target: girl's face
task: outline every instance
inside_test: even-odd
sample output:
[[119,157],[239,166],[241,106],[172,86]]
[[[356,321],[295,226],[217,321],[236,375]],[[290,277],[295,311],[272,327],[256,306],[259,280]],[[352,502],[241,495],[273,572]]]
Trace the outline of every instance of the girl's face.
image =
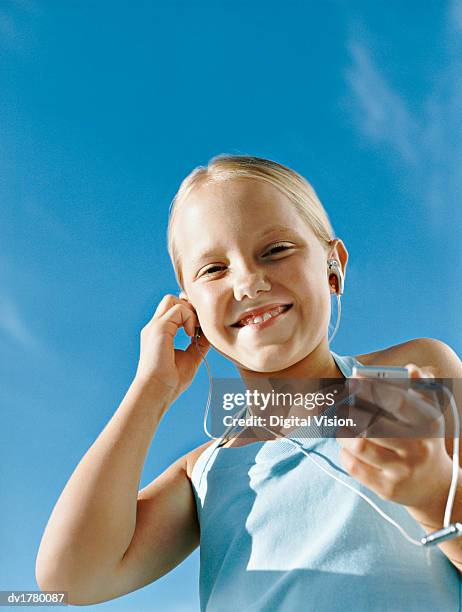
[[[302,360],[326,339],[330,315],[330,290],[327,273],[328,254],[310,228],[300,217],[289,200],[272,184],[243,177],[200,187],[181,204],[175,224],[175,241],[179,251],[185,291],[189,302],[194,306],[203,332],[213,347],[241,368],[256,372],[278,372]],[[275,304],[292,305],[290,309],[271,320],[268,326],[256,329],[248,325],[240,327],[235,326],[247,310]]]

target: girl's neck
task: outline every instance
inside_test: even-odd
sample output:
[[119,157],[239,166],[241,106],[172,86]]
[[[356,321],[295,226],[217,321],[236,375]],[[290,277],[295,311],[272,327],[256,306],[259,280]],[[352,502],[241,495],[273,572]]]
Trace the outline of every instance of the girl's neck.
[[249,382],[253,379],[258,378],[285,379],[324,379],[345,378],[333,357],[331,353],[326,338],[313,351],[301,360],[290,366],[279,371],[267,372],[258,372],[243,368],[238,367],[242,379]]

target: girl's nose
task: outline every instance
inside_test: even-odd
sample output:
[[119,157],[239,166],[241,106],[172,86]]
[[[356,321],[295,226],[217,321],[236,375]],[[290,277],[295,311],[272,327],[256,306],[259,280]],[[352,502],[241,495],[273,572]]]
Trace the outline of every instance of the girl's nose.
[[255,272],[257,273],[250,273],[244,274],[234,282],[234,294],[236,300],[241,301],[244,295],[251,299],[255,298],[260,291],[268,291],[271,289],[271,285],[269,281],[263,277],[261,273]]

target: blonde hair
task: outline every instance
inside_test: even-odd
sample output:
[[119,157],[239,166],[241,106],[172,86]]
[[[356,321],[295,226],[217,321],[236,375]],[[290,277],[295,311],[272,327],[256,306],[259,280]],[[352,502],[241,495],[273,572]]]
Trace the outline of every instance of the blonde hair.
[[178,190],[170,205],[167,238],[168,250],[179,286],[184,290],[179,252],[174,241],[174,224],[176,214],[181,203],[185,201],[193,189],[205,185],[235,178],[250,178],[265,181],[277,188],[291,201],[303,221],[307,223],[327,251],[329,246],[335,235],[328,216],[313,188],[305,178],[295,171],[277,162],[264,158],[246,155],[221,154],[214,157],[209,161],[207,166],[198,166],[182,181]]

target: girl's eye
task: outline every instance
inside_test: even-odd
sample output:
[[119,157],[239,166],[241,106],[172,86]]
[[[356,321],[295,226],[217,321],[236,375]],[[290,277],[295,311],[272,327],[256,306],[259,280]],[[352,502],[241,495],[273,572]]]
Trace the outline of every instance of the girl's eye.
[[[286,250],[292,248],[290,245],[280,244],[276,244],[267,251],[265,255],[275,253],[282,250]],[[220,271],[218,270],[223,269],[224,266],[214,265],[216,266],[212,266],[204,271],[202,275],[207,275],[215,273],[215,271]]]
[[218,265],[216,266],[212,266],[204,271],[204,275],[206,275],[210,273],[213,273],[213,271],[222,268],[222,266],[218,266]]
[[291,248],[289,245],[279,244],[275,245],[266,253],[270,254],[270,253]]

